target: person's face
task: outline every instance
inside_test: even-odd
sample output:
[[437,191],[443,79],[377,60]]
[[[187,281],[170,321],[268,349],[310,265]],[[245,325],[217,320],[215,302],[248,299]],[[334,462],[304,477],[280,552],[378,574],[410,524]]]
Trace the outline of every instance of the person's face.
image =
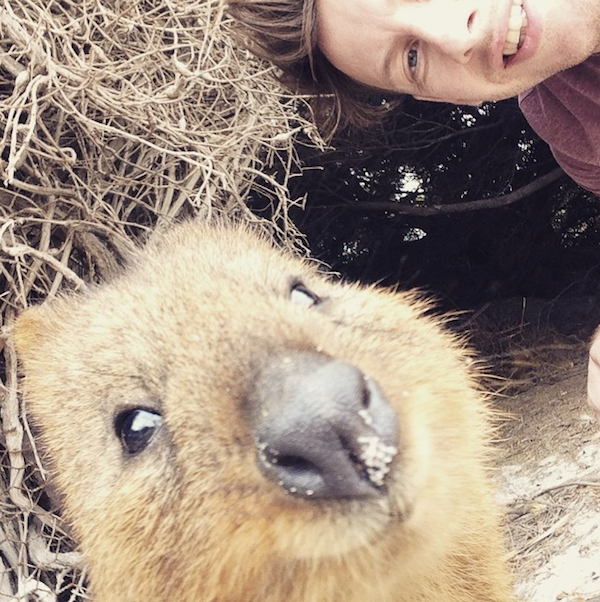
[[376,88],[410,94],[419,99],[469,104],[508,98],[524,91],[557,72],[581,62],[600,49],[600,2],[596,0],[317,0],[318,45],[330,62],[341,71],[355,80]]

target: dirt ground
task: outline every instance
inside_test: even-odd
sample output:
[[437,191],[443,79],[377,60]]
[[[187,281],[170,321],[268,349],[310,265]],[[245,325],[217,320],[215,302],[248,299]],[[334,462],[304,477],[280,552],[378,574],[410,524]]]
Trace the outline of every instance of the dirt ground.
[[511,414],[503,422],[497,447],[499,464],[497,474],[500,502],[505,505],[507,525],[518,598],[524,602],[600,602],[600,428],[585,404],[585,384],[587,364],[587,345],[565,350],[561,362],[555,364],[555,373],[551,381],[538,383],[517,394],[498,397],[494,402],[501,411]]

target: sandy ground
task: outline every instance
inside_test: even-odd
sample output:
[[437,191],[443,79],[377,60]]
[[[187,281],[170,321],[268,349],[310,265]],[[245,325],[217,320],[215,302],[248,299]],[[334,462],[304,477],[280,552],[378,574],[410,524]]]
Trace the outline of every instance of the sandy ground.
[[506,506],[507,528],[511,546],[511,560],[514,566],[517,595],[523,602],[600,602],[600,428],[588,410],[585,401],[586,354],[579,349],[563,365],[554,382],[535,385],[520,393],[495,402],[500,410],[512,415],[503,422],[501,438],[497,444],[499,464],[497,475],[500,502]]

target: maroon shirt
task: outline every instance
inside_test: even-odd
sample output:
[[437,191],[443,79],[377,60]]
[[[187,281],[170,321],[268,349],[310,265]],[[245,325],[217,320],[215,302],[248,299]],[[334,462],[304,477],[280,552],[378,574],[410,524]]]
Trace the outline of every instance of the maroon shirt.
[[594,54],[584,62],[570,69],[558,73],[520,96],[519,101],[523,113],[536,133],[549,144],[558,163],[578,184],[600,196],[600,54]]

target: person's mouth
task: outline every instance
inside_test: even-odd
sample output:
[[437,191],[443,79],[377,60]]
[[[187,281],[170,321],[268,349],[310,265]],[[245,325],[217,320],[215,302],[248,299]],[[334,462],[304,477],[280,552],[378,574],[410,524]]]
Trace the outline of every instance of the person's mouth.
[[505,61],[509,59],[517,53],[525,38],[527,27],[527,16],[523,8],[523,0],[512,0],[512,4],[508,24],[508,29],[505,40],[502,54]]

